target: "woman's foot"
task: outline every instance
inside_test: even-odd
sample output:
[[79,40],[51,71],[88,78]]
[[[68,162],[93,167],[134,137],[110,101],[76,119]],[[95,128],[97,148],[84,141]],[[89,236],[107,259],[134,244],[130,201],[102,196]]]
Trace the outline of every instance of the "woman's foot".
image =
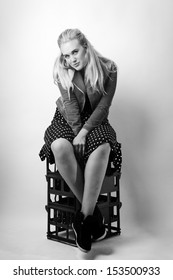
[[84,220],[84,216],[82,212],[78,211],[76,214],[74,222],[73,221],[72,227],[74,231],[76,240],[76,244],[80,250],[86,253],[91,250],[91,230],[93,222],[92,216],[87,216]]

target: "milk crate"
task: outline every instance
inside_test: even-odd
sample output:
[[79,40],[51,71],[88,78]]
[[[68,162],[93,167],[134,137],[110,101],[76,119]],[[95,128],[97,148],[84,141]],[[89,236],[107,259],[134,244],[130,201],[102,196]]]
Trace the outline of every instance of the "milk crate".
[[[45,206],[47,213],[47,238],[56,241],[62,242],[67,244],[76,246],[74,234],[72,228],[72,224],[76,211],[79,209],[80,205],[78,201],[68,186],[63,179],[58,171],[56,171],[56,166],[54,165],[51,167],[47,159],[46,166],[47,194],[47,205]],[[122,205],[120,201],[120,181],[121,173],[113,170],[109,175],[110,176],[105,176],[100,194],[98,198],[97,204],[104,218],[104,222],[107,229],[107,234],[105,238],[108,238],[116,235],[120,235],[121,231],[120,224],[120,209]]]

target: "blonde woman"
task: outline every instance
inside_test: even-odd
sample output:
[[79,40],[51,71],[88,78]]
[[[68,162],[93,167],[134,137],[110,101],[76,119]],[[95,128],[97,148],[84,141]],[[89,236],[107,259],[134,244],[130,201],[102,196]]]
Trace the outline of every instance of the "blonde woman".
[[117,159],[117,149],[120,145],[117,141],[115,132],[108,120],[109,109],[115,92],[117,80],[117,68],[114,62],[102,56],[96,51],[83,33],[77,29],[68,29],[61,33],[58,39],[60,54],[55,62],[54,69],[54,81],[58,86],[62,96],[56,101],[57,106],[55,114],[50,126],[47,129],[44,137],[45,143],[40,152],[40,156],[43,161],[47,157],[51,163],[55,162],[58,170],[70,188],[81,204],[81,209],[77,212],[73,225],[77,245],[82,251],[86,252],[90,251],[92,242],[103,239],[106,234],[106,230],[103,217],[97,205],[97,201],[106,172],[111,160],[114,164],[115,168],[120,168],[121,164],[121,158]]

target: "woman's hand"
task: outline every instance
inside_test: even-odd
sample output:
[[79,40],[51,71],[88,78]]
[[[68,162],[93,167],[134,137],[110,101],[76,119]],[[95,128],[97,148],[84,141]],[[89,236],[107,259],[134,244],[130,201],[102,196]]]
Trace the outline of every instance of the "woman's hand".
[[88,132],[87,130],[82,128],[77,135],[73,140],[73,144],[75,153],[77,156],[82,157],[84,156],[85,150],[86,136]]

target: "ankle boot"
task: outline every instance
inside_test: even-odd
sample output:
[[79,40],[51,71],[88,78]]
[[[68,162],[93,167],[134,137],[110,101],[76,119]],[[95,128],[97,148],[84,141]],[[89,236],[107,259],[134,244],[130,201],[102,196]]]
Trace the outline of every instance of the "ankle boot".
[[76,244],[80,250],[87,253],[87,252],[91,250],[91,230],[93,221],[92,220],[92,216],[87,216],[84,220],[84,216],[82,212],[78,211],[77,211],[72,227],[74,231],[75,234]]

